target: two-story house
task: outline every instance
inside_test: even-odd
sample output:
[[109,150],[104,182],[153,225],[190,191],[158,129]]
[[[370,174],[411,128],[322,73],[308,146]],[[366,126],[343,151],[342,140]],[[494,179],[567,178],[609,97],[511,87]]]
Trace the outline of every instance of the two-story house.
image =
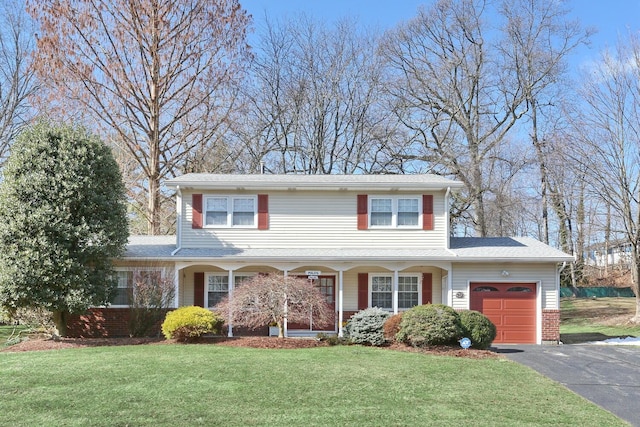
[[[124,317],[127,291],[131,284],[131,272],[136,269],[161,276],[173,282],[176,307],[190,305],[212,307],[224,296],[233,295],[233,290],[243,279],[256,274],[273,272],[306,277],[314,282],[335,308],[335,322],[328,332],[342,334],[342,327],[352,314],[367,307],[377,306],[394,313],[428,302],[446,304],[458,310],[474,309],[485,313],[498,327],[497,343],[532,343],[557,342],[559,338],[559,270],[573,257],[530,238],[452,238],[449,229],[449,194],[463,184],[434,175],[238,175],[188,174],[165,182],[166,186],[176,192],[177,236],[132,236],[124,259],[117,261],[122,296],[112,307],[94,310],[84,318],[84,334],[93,334],[96,329],[113,334]],[[288,325],[289,336],[319,333],[311,318],[307,324]],[[234,328],[231,324],[227,333],[233,336]]]

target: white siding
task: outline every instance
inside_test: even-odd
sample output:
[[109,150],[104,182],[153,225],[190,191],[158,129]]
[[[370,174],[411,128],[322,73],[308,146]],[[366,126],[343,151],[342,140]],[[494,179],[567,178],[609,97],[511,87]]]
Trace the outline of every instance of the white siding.
[[[434,230],[427,231],[420,229],[379,229],[357,230],[357,192],[337,191],[269,191],[269,230],[212,228],[192,229],[191,224],[192,218],[191,193],[183,192],[182,233],[182,248],[219,248],[223,247],[252,248],[363,248],[371,247],[382,248],[400,247],[405,248],[441,248],[446,246],[447,224],[446,225],[444,191],[425,193],[434,195]],[[417,193],[401,193],[409,195],[423,196]],[[239,192],[233,194],[256,194]]]
[[[559,308],[559,292],[557,288],[557,265],[552,263],[544,264],[465,264],[455,263],[452,268],[453,307],[457,309],[469,309],[469,282],[485,282],[504,283],[519,282],[540,283],[542,308],[555,309]],[[456,297],[457,292],[462,292],[463,298]],[[508,276],[502,276],[503,271],[508,272]]]

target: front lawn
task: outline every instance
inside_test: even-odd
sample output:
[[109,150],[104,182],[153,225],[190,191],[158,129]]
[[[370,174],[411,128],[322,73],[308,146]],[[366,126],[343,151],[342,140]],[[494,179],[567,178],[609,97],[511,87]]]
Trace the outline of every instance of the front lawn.
[[107,347],[20,353],[0,353],[0,400],[2,407],[1,425],[24,426],[142,426],[213,425],[236,426],[385,426],[389,425],[452,426],[456,425],[497,426],[583,425],[620,426],[627,425],[612,415],[530,369],[504,359],[471,359],[444,357],[355,346],[324,347],[289,350],[271,350],[202,345],[155,344],[135,346]]

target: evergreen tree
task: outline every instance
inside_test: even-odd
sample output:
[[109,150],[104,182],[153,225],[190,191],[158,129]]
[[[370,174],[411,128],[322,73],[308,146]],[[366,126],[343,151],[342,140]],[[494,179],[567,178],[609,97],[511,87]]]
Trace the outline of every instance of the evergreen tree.
[[80,127],[40,122],[25,130],[19,135],[3,172],[3,179],[0,185],[0,306],[10,311],[23,307],[43,308],[52,311],[58,334],[65,336],[67,314],[82,312],[91,306],[105,304],[110,301],[116,286],[116,281],[112,266],[112,259],[123,254],[128,237],[125,190],[118,166],[109,148],[97,137]]

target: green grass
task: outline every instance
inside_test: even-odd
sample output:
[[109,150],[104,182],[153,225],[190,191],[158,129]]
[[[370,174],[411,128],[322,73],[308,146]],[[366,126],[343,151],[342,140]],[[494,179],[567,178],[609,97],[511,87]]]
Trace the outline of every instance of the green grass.
[[562,341],[568,344],[606,339],[619,337],[640,336],[640,325],[630,323],[629,319],[635,314],[635,298],[599,298],[595,299],[585,298],[578,299],[568,298],[561,300],[561,322],[560,329]]
[[90,348],[21,353],[0,353],[0,404],[2,408],[1,425],[22,426],[175,426],[179,425],[270,426],[465,426],[581,426],[585,425],[618,426],[627,425],[609,413],[531,370],[505,359],[461,359],[354,346],[345,346],[290,350],[268,350],[202,345],[177,345],[173,344]]

